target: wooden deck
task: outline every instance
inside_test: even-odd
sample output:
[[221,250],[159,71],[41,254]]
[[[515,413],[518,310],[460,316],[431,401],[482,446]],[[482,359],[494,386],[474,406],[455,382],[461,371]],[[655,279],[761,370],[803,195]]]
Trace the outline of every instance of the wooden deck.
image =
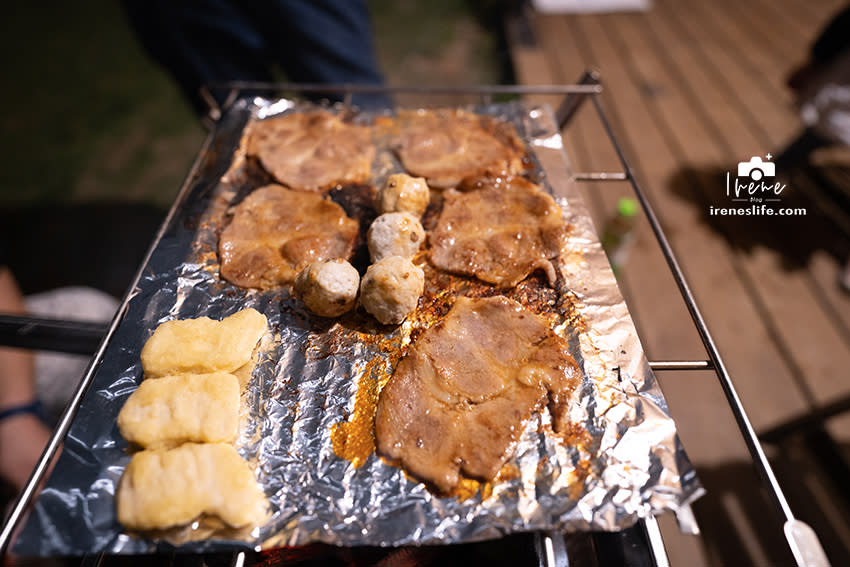
[[[531,12],[509,24],[509,36],[518,82],[525,84],[573,83],[590,67],[601,72],[606,113],[664,227],[756,431],[763,435],[780,426],[836,409],[822,428],[780,428],[764,444],[796,516],[814,526],[834,565],[850,564],[850,529],[846,476],[837,484],[831,475],[846,473],[833,449],[847,457],[850,444],[850,411],[839,411],[850,406],[850,296],[838,287],[838,276],[850,250],[845,212],[822,198],[822,180],[806,160],[792,160],[785,151],[804,131],[784,79],[807,55],[810,43],[843,2],[819,0],[679,2],[675,0],[656,0],[651,12],[596,15],[542,15]],[[693,506],[703,532],[700,538],[679,535],[671,518],[661,520],[672,565],[784,565],[794,563],[782,536],[782,524],[755,473],[744,441],[713,372],[657,372],[687,450],[709,493]],[[648,225],[644,221],[620,281],[650,360],[706,359],[706,353]],[[777,176],[788,186],[782,194],[783,206],[807,208],[806,217],[719,217],[709,215],[709,206],[726,207],[726,171],[734,178],[737,163],[768,154],[777,156]],[[589,104],[563,130],[574,171],[618,171],[617,160]],[[617,198],[630,190],[624,183],[584,183],[586,197],[598,222],[613,212]]]

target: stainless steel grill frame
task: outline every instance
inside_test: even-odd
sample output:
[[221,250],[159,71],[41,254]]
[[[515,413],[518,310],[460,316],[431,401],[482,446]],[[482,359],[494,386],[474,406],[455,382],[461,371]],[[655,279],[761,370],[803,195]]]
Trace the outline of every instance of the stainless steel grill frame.
[[[496,97],[556,95],[565,97],[555,114],[561,131],[568,126],[578,110],[590,102],[620,163],[622,171],[574,172],[570,179],[576,183],[595,182],[628,183],[642,207],[708,356],[705,360],[659,360],[648,363],[654,371],[679,370],[712,370],[716,374],[756,468],[779,514],[784,520],[785,537],[798,565],[817,566],[829,564],[814,531],[795,517],[765,454],[679,264],[671,245],[647,196],[640,186],[599,100],[604,90],[599,72],[588,71],[575,84],[522,86],[512,85],[493,85],[456,87],[296,84],[237,82],[210,86],[203,91],[210,108],[206,121],[212,126],[222,115],[222,111],[246,90],[304,95],[319,93],[335,93],[342,96],[345,104],[350,104],[352,95],[359,93],[434,95],[460,95],[477,97],[482,104],[489,104]],[[70,427],[120,319],[117,315],[107,329],[88,367],[58,423],[29,481],[12,508],[0,534],[0,553],[5,552],[32,503]],[[636,526],[646,544],[645,556],[640,560],[651,566],[664,567],[670,565],[656,518],[647,518]],[[559,534],[540,533],[535,536],[538,562],[541,567],[570,566],[567,548]],[[190,188],[199,171],[204,155],[212,150],[213,132],[211,127],[175,201]],[[141,265],[146,264],[177,210],[172,207],[159,229]],[[246,562],[245,552],[234,552],[229,561],[229,565],[240,566]],[[83,557],[83,565],[102,565],[103,554]],[[212,91],[226,92],[220,107]],[[125,309],[129,298],[125,297],[118,314]],[[135,282],[141,277],[141,268],[134,277]]]

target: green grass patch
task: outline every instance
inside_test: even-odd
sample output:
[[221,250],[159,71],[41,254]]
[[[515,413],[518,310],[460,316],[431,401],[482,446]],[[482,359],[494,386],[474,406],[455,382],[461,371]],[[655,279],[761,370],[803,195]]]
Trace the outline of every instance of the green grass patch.
[[[124,188],[133,186],[142,170],[159,167],[146,145],[165,139],[195,138],[197,143],[166,159],[183,161],[185,173],[204,136],[202,128],[171,82],[144,54],[131,32],[117,2],[93,0],[82,3],[57,2],[18,3],[3,23],[0,45],[5,52],[15,54],[7,60],[7,81],[0,98],[4,110],[0,125],[0,200],[3,204],[66,201],[95,198],[127,199]],[[161,202],[173,195],[182,178],[171,179],[170,196],[160,195],[162,188],[151,188],[149,192],[136,191],[135,200]],[[127,141],[136,137],[143,116],[145,141],[128,150]],[[91,171],[112,170],[114,174],[107,180],[92,179]],[[78,186],[84,177],[86,188]]]

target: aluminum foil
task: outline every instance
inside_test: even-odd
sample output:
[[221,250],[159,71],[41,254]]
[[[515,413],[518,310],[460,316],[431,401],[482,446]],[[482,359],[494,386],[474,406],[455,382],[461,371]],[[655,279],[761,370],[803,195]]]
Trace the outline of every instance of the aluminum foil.
[[[95,552],[140,553],[173,548],[199,552],[232,547],[261,548],[322,542],[344,546],[460,543],[534,530],[617,530],[632,525],[639,518],[684,507],[703,492],[685,454],[589,216],[570,178],[561,138],[550,109],[517,102],[475,107],[470,110],[512,122],[533,156],[532,177],[554,195],[572,228],[558,264],[560,276],[548,316],[556,332],[566,337],[585,376],[570,414],[574,427],[569,437],[554,435],[546,409],[527,423],[511,460],[492,483],[466,482],[456,494],[440,497],[375,454],[370,435],[363,436],[363,404],[372,401],[423,321],[414,317],[393,330],[378,325],[360,313],[331,322],[313,317],[284,291],[239,290],[219,278],[215,244],[228,207],[256,185],[244,156],[244,128],[252,121],[304,105],[290,100],[245,99],[232,106],[217,126],[195,176],[188,180],[121,310],[120,322],[102,357],[91,366],[92,379],[53,470],[13,543],[13,553],[24,555],[69,555]],[[271,328],[243,397],[244,417],[236,449],[253,467],[269,501],[270,513],[265,524],[251,531],[227,531],[207,520],[156,535],[127,533],[117,522],[113,495],[130,456],[115,423],[120,408],[142,379],[139,350],[158,324],[170,319],[206,316],[219,319],[248,306],[265,313]],[[375,181],[401,168],[385,147],[376,158]],[[355,113],[352,119],[369,123],[376,116]]]

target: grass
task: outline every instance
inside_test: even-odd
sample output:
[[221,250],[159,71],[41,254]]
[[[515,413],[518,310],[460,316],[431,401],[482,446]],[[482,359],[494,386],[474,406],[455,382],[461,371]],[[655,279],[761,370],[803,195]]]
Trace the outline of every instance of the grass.
[[[48,2],[15,4],[15,10],[3,21],[0,45],[5,53],[16,54],[7,60],[7,81],[0,94],[0,104],[4,110],[0,138],[0,186],[3,204],[31,204],[92,199],[134,200],[167,204],[173,197],[203,139],[204,131],[167,77],[151,63],[131,35],[117,2],[90,0],[84,3]],[[138,181],[153,177],[158,183],[146,188],[137,187]],[[156,152],[162,145],[170,147],[169,152]],[[150,170],[161,170],[163,174],[152,175]]]
[[432,0],[426,3],[415,0],[373,0],[370,4],[379,60],[390,84],[407,85],[460,85],[497,84],[508,80],[505,70],[506,50],[500,45],[497,30],[502,12],[491,6],[498,0]]
[[[111,200],[138,202],[166,207],[171,203],[202,142],[205,132],[167,75],[148,59],[129,29],[119,3],[103,0],[74,3],[47,0],[37,3],[15,2],[0,24],[0,46],[7,55],[4,87],[0,92],[0,157],[0,206]],[[427,3],[414,0],[374,0],[370,3],[379,58],[388,82],[396,84],[478,84],[500,82],[499,59],[494,35],[481,27],[470,3],[453,0],[434,0]]]

